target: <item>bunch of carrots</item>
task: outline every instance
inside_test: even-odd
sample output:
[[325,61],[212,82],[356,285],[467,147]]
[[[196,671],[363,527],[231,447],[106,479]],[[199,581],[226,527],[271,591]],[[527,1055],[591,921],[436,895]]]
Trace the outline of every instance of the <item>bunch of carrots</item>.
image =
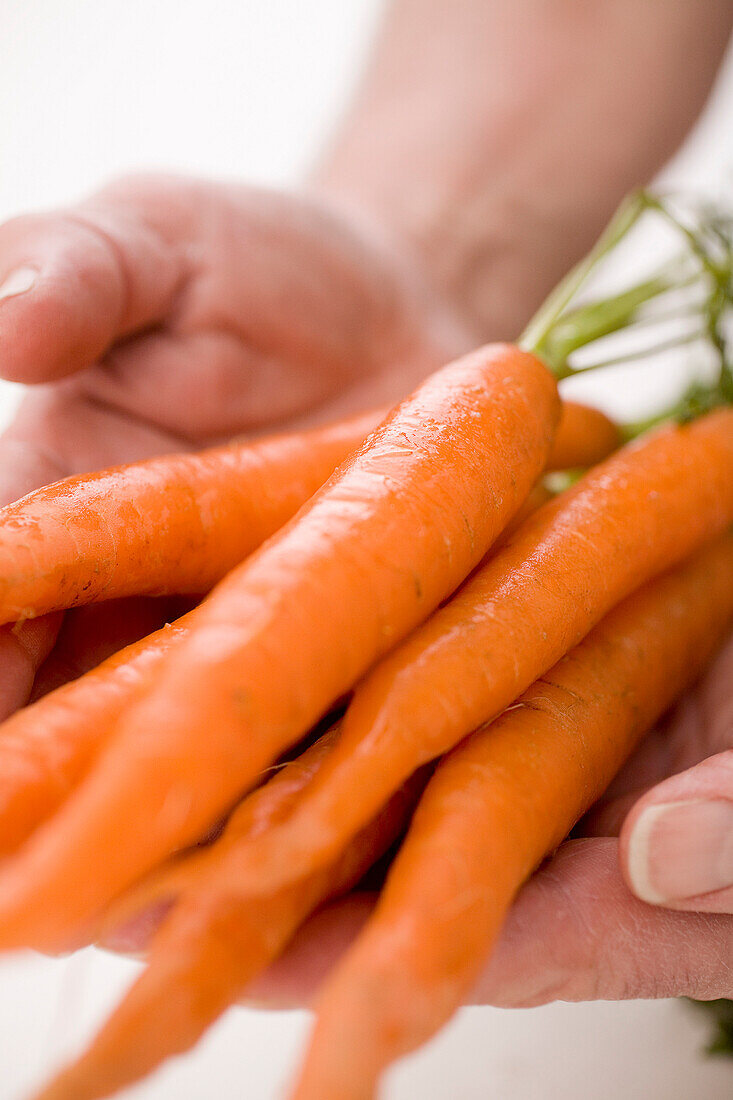
[[[488,345],[441,369],[397,407],[306,432],[141,463],[47,486],[0,512],[0,637],[21,651],[36,684],[29,704],[0,724],[0,946],[56,951],[83,942],[122,942],[125,928],[147,917],[154,928],[144,970],[89,1048],[42,1091],[43,1100],[88,1100],[108,1096],[189,1047],[283,951],[313,911],[353,889],[383,855],[394,852],[374,913],[319,991],[313,1037],[292,1095],[299,1100],[367,1100],[392,1061],[426,1041],[451,1017],[471,990],[519,888],[606,788],[637,743],[703,668],[733,623],[733,383],[722,324],[731,301],[731,238],[725,222],[704,212],[690,220],[643,193],[627,202],[591,256],[562,283],[517,345]],[[643,333],[680,290],[694,292],[690,339],[705,338],[718,357],[716,375],[645,424],[620,429],[597,410],[561,400],[557,383],[576,371],[618,360],[576,364],[578,356],[623,329]],[[682,258],[615,296],[576,303],[591,272],[646,213],[668,220],[683,241]],[[73,607],[49,656],[43,624]],[[573,470],[561,492],[546,473]],[[655,355],[668,346],[663,338],[642,352]]]

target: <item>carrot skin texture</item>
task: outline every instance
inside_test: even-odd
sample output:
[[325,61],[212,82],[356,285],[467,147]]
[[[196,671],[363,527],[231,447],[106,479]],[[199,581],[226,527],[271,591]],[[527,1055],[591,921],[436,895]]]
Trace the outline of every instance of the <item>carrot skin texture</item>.
[[167,1058],[190,1049],[213,1022],[234,1002],[250,982],[280,954],[301,924],[319,904],[351,889],[402,832],[428,776],[415,776],[328,868],[269,897],[253,899],[238,894],[236,884],[218,874],[223,852],[280,817],[321,766],[335,739],[331,731],[253,795],[234,813],[222,837],[212,847],[152,876],[150,883],[133,893],[128,911],[137,904],[154,904],[178,899],[172,913],[155,936],[146,967],[85,1053],[42,1090],[38,1100],[95,1100],[142,1078]]
[[471,735],[440,763],[419,805],[373,916],[322,991],[313,1038],[294,1100],[354,1100],[372,1096],[379,1074],[390,1062],[422,1044],[448,1020],[467,997],[496,939],[515,895],[543,857],[553,850],[604,790],[640,738],[702,670],[733,620],[733,536],[727,534],[679,568],[634,593],[496,721]]
[[605,459],[620,446],[621,436],[618,427],[602,411],[578,403],[564,401],[560,420],[547,465],[548,471],[590,467]]
[[40,489],[0,510],[0,622],[8,622],[96,601],[131,595],[202,594],[208,590],[289,519],[379,422],[382,414],[376,412],[310,431],[270,437],[248,444],[236,443],[198,453],[171,455],[68,479]]
[[186,632],[185,617],[115,654],[97,668],[46,695],[0,724],[0,858],[14,853],[34,830],[54,813],[84,776],[102,746],[104,736],[113,725],[118,713],[143,694],[153,682],[169,649]]
[[195,612],[195,628],[163,668],[156,690],[122,718],[114,740],[73,797],[0,876],[0,946],[60,946],[113,897],[174,850],[194,841],[267,765],[298,739],[373,663],[421,621],[465,578],[516,512],[545,466],[560,411],[555,382],[537,358],[505,344],[478,350],[435,374],[405,401],[282,531],[234,571]]
[[[270,437],[253,443],[235,443],[198,453],[172,455],[68,479],[36,491],[0,511],[0,623],[122,596],[205,593],[290,518],[387,413],[384,409],[310,431]],[[618,445],[618,431],[609,419],[597,410],[570,402],[565,403],[546,468],[584,467],[602,459]]]
[[[33,831],[56,811],[82,779],[102,747],[116,716],[131,706],[152,686],[171,644],[186,633],[188,618],[184,617],[116,653],[74,681],[48,691],[26,708],[0,724],[0,858],[14,853]],[[538,482],[498,541],[502,542],[532,512],[550,497]],[[134,890],[125,893],[119,904],[129,914],[143,908],[144,898]],[[60,661],[61,668],[49,666],[46,687],[60,673],[68,674],[68,661]],[[78,615],[101,612],[101,606],[79,609]],[[185,860],[187,880],[192,875],[192,856]],[[143,885],[146,892],[154,889],[155,875]],[[167,868],[165,875],[169,882],[175,872]],[[296,767],[291,764],[287,773],[292,777]],[[53,652],[45,664],[53,662]]]
[[576,486],[532,515],[442,609],[370,671],[357,689],[345,717],[340,745],[288,820],[241,852],[235,873],[254,892],[272,890],[326,862],[417,767],[450,750],[461,738],[498,714],[583,637],[610,609],[647,580],[674,565],[733,522],[733,410],[724,409],[684,427],[669,427],[622,450],[586,475]]

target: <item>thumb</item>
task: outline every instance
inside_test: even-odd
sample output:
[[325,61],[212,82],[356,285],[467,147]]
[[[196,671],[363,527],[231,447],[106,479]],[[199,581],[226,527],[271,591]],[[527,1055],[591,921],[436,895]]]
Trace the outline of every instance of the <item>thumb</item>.
[[145,203],[132,210],[114,191],[106,197],[57,213],[18,217],[0,227],[0,369],[4,378],[25,383],[53,381],[89,366],[118,339],[161,320],[181,280],[181,254],[162,239],[145,216]]
[[621,857],[625,876],[630,887],[642,901],[671,908],[704,912],[733,913],[733,750],[728,749],[661,783],[639,800],[624,824],[621,835]]
[[529,1007],[556,1001],[644,999],[684,996],[707,1000],[728,997],[733,993],[730,961],[733,949],[733,919],[726,915],[672,912],[646,905],[629,893],[618,867],[618,841],[607,838],[567,841],[523,888],[510,914],[496,950],[473,993],[472,1002],[511,1007]]

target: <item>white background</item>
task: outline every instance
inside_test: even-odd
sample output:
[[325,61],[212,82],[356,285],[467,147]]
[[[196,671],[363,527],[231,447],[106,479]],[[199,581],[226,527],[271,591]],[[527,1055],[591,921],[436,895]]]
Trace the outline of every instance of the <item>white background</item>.
[[[286,185],[304,170],[326,133],[360,64],[381,5],[371,0],[85,0],[0,0],[0,217],[70,200],[112,175],[135,168],[165,168]],[[390,1100],[470,1100],[492,1096],[506,1100],[617,1100],[687,1100],[694,1095],[716,1100],[733,1094],[733,1065],[697,1057],[704,1026],[679,1004],[667,1002],[552,1007],[529,1011],[469,1010],[436,1043],[392,1074],[386,1093]],[[86,1034],[134,971],[134,964],[87,951],[69,960],[14,959],[0,965],[0,1100],[16,1100]],[[168,1069],[126,1096],[140,1100],[274,1099],[287,1078],[308,1023],[304,1013],[271,1014],[232,1011],[193,1057]],[[672,168],[671,178],[716,192],[727,186],[733,154],[733,66],[729,65],[710,111],[692,142]],[[17,395],[13,387],[1,385],[0,418],[7,419]],[[611,408],[623,404],[616,389],[597,394]],[[658,369],[654,385],[667,382]]]

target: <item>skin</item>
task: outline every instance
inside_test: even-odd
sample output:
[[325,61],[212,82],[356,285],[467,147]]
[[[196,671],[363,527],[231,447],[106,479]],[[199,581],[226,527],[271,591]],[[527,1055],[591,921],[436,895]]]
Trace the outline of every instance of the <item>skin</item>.
[[[0,228],[0,361],[3,376],[32,385],[14,422],[0,441],[0,502],[65,475],[273,427],[313,421],[397,397],[439,363],[484,339],[511,338],[557,278],[587,248],[624,192],[650,176],[678,146],[706,100],[733,23],[731,1],[587,0],[395,0],[388,12],[366,75],[343,125],[303,194],[285,195],[174,178],[140,177],[114,183],[72,210],[17,219]],[[727,918],[673,913],[635,901],[622,874],[639,890],[639,853],[630,865],[635,825],[645,804],[709,796],[733,805],[731,751],[729,686],[713,669],[710,703],[697,714],[694,701],[629,780],[597,817],[612,835],[639,791],[652,787],[624,825],[620,845],[614,836],[569,841],[523,892],[480,998],[504,1003],[534,1003],[575,992],[576,997],[718,992],[731,977],[721,955]],[[320,969],[363,901],[318,916],[317,935],[302,939],[311,969]],[[584,929],[571,923],[548,940],[554,903],[582,899],[595,910],[604,966],[597,966]],[[12,662],[1,664],[0,712],[18,705],[29,688]],[[729,884],[713,895],[673,905],[733,911],[733,866]],[[549,964],[530,959],[541,926]],[[298,954],[279,968],[298,988]],[[694,769],[658,787],[657,782],[692,765]],[[610,935],[612,927],[636,929],[634,936]]]

